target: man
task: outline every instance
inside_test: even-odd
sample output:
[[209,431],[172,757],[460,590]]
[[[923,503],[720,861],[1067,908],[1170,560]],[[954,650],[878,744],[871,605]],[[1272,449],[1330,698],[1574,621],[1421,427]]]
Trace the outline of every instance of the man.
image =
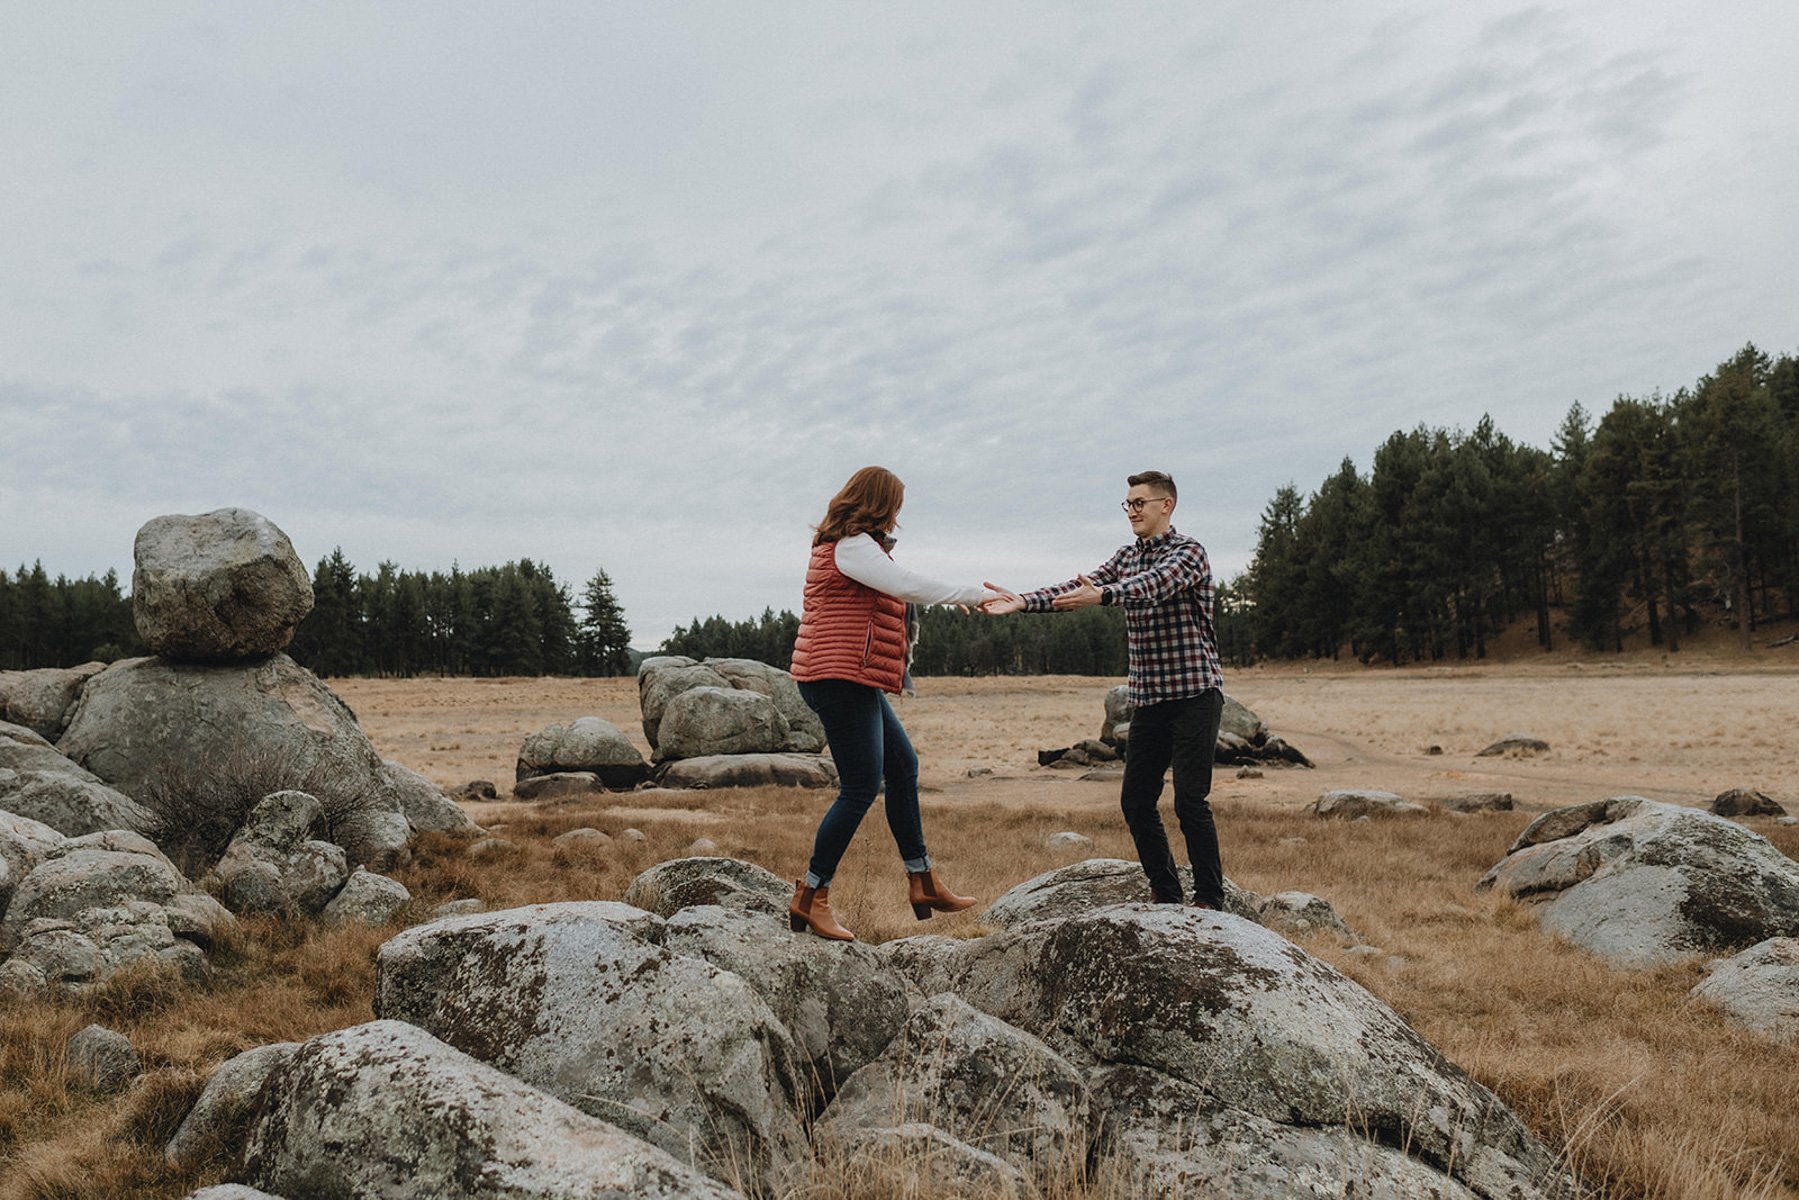
[[1176,531],[1171,522],[1177,499],[1176,483],[1162,471],[1131,474],[1124,508],[1136,538],[1089,575],[1020,595],[986,584],[1001,595],[981,605],[986,612],[1067,611],[1099,604],[1124,608],[1128,635],[1128,694],[1133,706],[1120,804],[1157,903],[1181,903],[1182,889],[1158,808],[1165,773],[1172,764],[1176,812],[1193,869],[1196,907],[1223,909],[1223,877],[1214,820],[1207,800],[1223,703],[1223,681],[1213,622],[1213,586],[1208,557],[1201,543]]

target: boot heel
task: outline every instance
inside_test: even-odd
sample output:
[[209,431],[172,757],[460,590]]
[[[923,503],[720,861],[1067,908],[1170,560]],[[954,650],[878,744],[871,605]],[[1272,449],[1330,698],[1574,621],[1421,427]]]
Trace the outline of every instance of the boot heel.
[[789,920],[790,929],[796,933],[804,932],[808,926],[808,922],[802,917],[796,914],[789,913]]
[[930,918],[933,913],[933,909],[929,904],[923,903],[913,903],[911,907],[914,915],[917,920],[925,920]]

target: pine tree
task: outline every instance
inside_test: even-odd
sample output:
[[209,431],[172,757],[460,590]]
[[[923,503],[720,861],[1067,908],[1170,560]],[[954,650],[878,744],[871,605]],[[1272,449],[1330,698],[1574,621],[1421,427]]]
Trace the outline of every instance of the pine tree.
[[630,634],[622,609],[614,595],[612,582],[605,569],[599,569],[583,588],[581,605],[585,613],[577,632],[578,660],[583,674],[614,676],[629,674],[631,670],[629,650]]

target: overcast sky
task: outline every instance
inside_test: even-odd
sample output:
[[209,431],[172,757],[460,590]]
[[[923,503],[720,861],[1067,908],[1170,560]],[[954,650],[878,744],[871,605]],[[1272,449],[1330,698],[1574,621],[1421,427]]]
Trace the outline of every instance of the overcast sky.
[[1468,427],[1488,412],[1511,437],[1545,447],[1567,406],[1686,386],[1751,339],[1770,352],[1799,350],[1799,3],[1753,2],[1074,4],[49,4],[0,1],[0,565],[129,575],[133,534],[153,515],[249,506],[282,526],[309,567],[337,545],[361,568],[479,566],[529,555],[576,587],[603,565],[644,648],[693,616],[798,607],[810,526],[851,470],[878,461],[909,484],[898,559],[935,577],[1033,587],[1094,565],[1129,536],[1117,505],[1128,472],[1159,467],[1182,487],[1176,526],[1204,541],[1224,578],[1248,564],[1260,511],[1282,483],[1311,490],[1347,455],[1364,469],[1388,433],[1419,424]]

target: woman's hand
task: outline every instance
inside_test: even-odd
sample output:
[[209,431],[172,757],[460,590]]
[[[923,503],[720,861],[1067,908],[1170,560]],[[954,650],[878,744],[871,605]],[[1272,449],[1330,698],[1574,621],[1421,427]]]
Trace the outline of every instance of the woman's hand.
[[980,605],[981,611],[989,615],[1001,615],[1023,611],[1026,605],[1021,597],[1012,591],[990,582],[984,582],[982,586],[995,594],[983,601]]

